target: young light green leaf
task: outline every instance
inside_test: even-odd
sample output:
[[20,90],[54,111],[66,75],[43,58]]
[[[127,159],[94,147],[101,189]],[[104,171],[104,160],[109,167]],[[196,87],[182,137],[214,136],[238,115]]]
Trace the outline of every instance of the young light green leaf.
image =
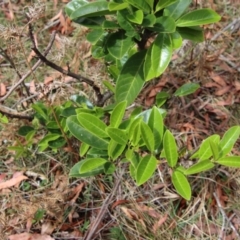
[[170,16],[176,20],[177,19],[184,13],[189,6],[191,4],[192,0],[178,0],[177,2],[172,4],[168,6],[164,9],[164,15],[169,16]]
[[126,8],[130,5],[129,4],[125,2],[121,3],[109,2],[108,7],[109,11],[118,11]]
[[216,134],[214,135],[213,135],[209,137],[204,140],[203,141],[200,146],[199,150],[191,156],[191,159],[195,158],[199,158],[199,161],[203,161],[208,159],[212,156],[212,152],[210,146],[210,141],[215,142],[217,144],[218,144],[220,140],[220,136]]
[[131,104],[135,99],[138,95],[142,88],[144,83],[143,69],[143,65],[146,52],[145,51],[141,51],[131,56],[124,65],[117,80],[116,87],[116,101],[118,102],[126,100],[127,102],[127,106]]
[[133,146],[137,146],[140,140],[140,134],[141,136],[140,128],[140,124],[142,120],[141,118],[138,118],[134,119],[130,126],[128,134],[129,134],[129,139],[131,143]]
[[52,141],[56,140],[61,137],[61,135],[53,133],[54,134],[50,133],[48,134],[41,139],[38,144],[38,149],[39,147],[38,151],[41,152],[43,152],[45,149],[49,147],[49,142]]
[[132,13],[132,14],[127,16],[127,19],[131,22],[138,24],[141,24],[143,20],[144,15],[142,10],[138,10]]
[[82,142],[80,147],[79,152],[80,157],[82,157],[86,154],[89,149],[90,146],[87,144],[83,142]]
[[104,0],[100,0],[95,2],[90,2],[86,4],[81,6],[81,7],[76,9],[76,10],[71,13],[70,18],[71,19],[73,20],[74,19],[86,17],[93,17],[100,16],[108,14],[112,14],[111,13],[108,9],[108,2]]
[[144,142],[150,152],[153,153],[155,144],[154,140],[154,136],[152,131],[150,127],[144,122],[142,120],[140,128],[141,130],[141,135]]
[[151,178],[153,174],[156,169],[157,165],[157,161],[155,157],[151,155],[147,155],[141,159],[136,171],[136,177],[137,185],[139,186],[146,182],[147,180]]
[[166,131],[163,138],[163,147],[168,164],[171,167],[175,167],[177,163],[178,159],[177,145],[176,144],[174,137],[170,131],[168,130],[166,130]]
[[78,121],[76,116],[72,116],[68,118],[67,119],[66,123],[68,128],[72,135],[76,137],[79,140],[89,145],[98,149],[107,149],[109,142],[109,141],[98,136],[91,132],[90,132],[82,127]]
[[172,178],[172,182],[178,194],[180,195],[185,199],[189,201],[191,198],[191,188],[189,183],[187,179],[184,175],[184,174],[178,171],[174,171],[171,178]]
[[171,39],[172,43],[172,45],[173,49],[177,49],[181,47],[182,45],[182,38],[180,34],[176,31],[176,32],[170,34]]
[[81,161],[83,161],[83,162],[80,169],[79,170],[80,174],[86,173],[90,173],[94,171],[105,164],[107,161],[106,159],[100,158],[88,158]]
[[219,156],[222,157],[223,157],[231,151],[235,143],[238,139],[240,134],[240,126],[234,126],[229,129],[225,133],[221,140],[219,144],[220,151]]
[[137,0],[139,1],[133,0],[125,0],[125,2],[127,2],[138,9],[140,9],[144,11],[146,13],[150,12],[151,11],[150,7],[145,0]]
[[221,16],[219,15],[214,11],[210,9],[199,9],[190,12],[184,15],[176,21],[176,25],[179,27],[187,27],[196,26],[213,23],[218,22],[221,18]]
[[164,8],[165,8],[170,5],[178,1],[179,0],[162,0],[158,1],[158,2],[156,6],[156,11],[155,9],[156,12]]
[[200,85],[195,83],[187,83],[183,85],[179,88],[177,90],[174,94],[174,96],[185,96],[193,93],[198,89],[200,88]]
[[127,141],[128,141],[128,137],[126,133],[126,131],[116,128],[110,127],[109,126],[106,130],[107,133],[110,137],[112,139],[116,142],[121,145],[126,145]]
[[186,170],[184,172],[185,175],[189,175],[198,173],[209,170],[210,169],[214,167],[215,165],[209,160],[203,160],[205,161],[201,161],[193,165]]
[[86,177],[95,176],[99,174],[104,173],[104,167],[103,165],[96,169],[91,171],[91,172],[84,173],[80,174],[80,170],[82,165],[84,164],[84,160],[83,160],[81,161],[80,161],[73,166],[70,171],[69,176],[72,177]]
[[240,157],[238,156],[228,156],[230,157],[225,157],[221,158],[216,161],[218,164],[230,167],[235,167],[239,168],[240,166]]
[[212,153],[214,160],[217,160],[219,157],[219,148],[218,144],[217,144],[213,141],[210,140],[209,142]]
[[116,160],[123,152],[126,146],[127,145],[123,145],[119,144],[113,140],[111,139],[109,143],[108,150],[108,155],[113,159],[111,160]]
[[110,119],[110,126],[113,127],[118,127],[120,124],[125,113],[127,102],[125,101],[121,101],[123,102],[119,102],[114,108],[111,114]]
[[107,126],[106,125],[105,123],[98,118],[92,114],[84,113],[79,113],[78,115],[77,113],[77,118],[81,125],[87,130],[95,135],[99,136],[100,137],[104,138],[108,137],[108,135],[105,130]]
[[110,36],[107,42],[107,48],[109,52],[114,58],[121,59],[128,51],[133,45],[134,43],[131,37],[128,37],[124,35],[126,34],[122,31],[123,32],[116,32],[110,35]]

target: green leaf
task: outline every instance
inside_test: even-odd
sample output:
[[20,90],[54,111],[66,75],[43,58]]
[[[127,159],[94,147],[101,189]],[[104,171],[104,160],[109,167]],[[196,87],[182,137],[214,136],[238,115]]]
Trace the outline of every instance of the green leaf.
[[49,142],[52,141],[53,141],[61,137],[61,135],[57,134],[52,134],[50,133],[48,134],[39,141],[38,145],[39,149],[38,150],[39,152],[43,152],[45,149],[49,147]]
[[121,3],[109,2],[108,7],[109,11],[118,11],[126,8],[130,5],[129,4],[125,2],[123,3]]
[[136,35],[136,31],[132,24],[129,22],[126,16],[130,15],[129,14],[129,13],[125,8],[124,10],[118,11],[117,14],[117,19],[118,23],[122,29],[124,29],[126,32],[126,36],[132,37]]
[[175,32],[176,28],[175,22],[173,18],[168,16],[164,16],[157,18],[155,24],[154,23],[153,27],[149,27],[147,28],[153,31],[155,31],[159,33],[171,33]]
[[203,29],[199,28],[187,27],[180,27],[182,28],[177,27],[176,29],[178,33],[182,36],[183,39],[187,39],[198,43],[199,42],[205,41],[204,40],[204,36]]
[[71,14],[75,11],[88,3],[86,0],[73,0],[71,1],[66,5],[65,10],[66,14],[70,17]]
[[118,59],[121,59],[128,51],[133,45],[134,43],[131,37],[126,37],[124,32],[122,31],[120,32],[116,32],[110,35],[110,36],[107,42],[107,48],[110,54],[114,57]]
[[218,144],[220,140],[220,136],[215,134],[209,137],[202,141],[202,142],[198,151],[191,156],[191,159],[195,158],[199,158],[200,161],[203,161],[209,159],[212,155],[212,151],[210,145],[210,143],[211,141],[216,143],[217,144]]
[[126,146],[126,145],[119,144],[113,140],[111,139],[109,143],[108,150],[108,155],[113,159],[111,160],[116,160],[123,152]]
[[104,0],[100,0],[95,2],[90,2],[82,6],[71,13],[70,18],[70,19],[74,19],[86,17],[93,17],[105,15],[110,14],[112,13],[108,10],[108,2]]
[[163,137],[163,132],[164,128],[163,119],[161,113],[160,113],[158,108],[154,106],[152,109],[148,122],[148,124],[154,135],[154,140],[155,144],[154,149],[155,151],[161,145]]
[[94,176],[100,174],[104,172],[104,166],[101,166],[90,172],[80,174],[80,170],[83,164],[84,164],[84,160],[81,160],[81,161],[75,164],[71,169],[69,175],[71,177],[85,177]]
[[90,158],[82,160],[83,162],[83,164],[82,164],[80,169],[79,170],[80,174],[87,173],[92,173],[90,172],[94,171],[105,164],[107,161],[106,159],[100,158]]
[[18,133],[20,136],[25,136],[30,132],[34,130],[34,128],[30,126],[23,126],[19,128]]
[[179,27],[187,27],[196,26],[213,23],[218,22],[221,18],[221,16],[219,15],[214,11],[210,9],[199,9],[190,12],[184,15],[180,18],[177,20],[176,25]]
[[126,100],[127,102],[127,106],[131,104],[135,99],[138,95],[142,88],[144,84],[143,67],[144,60],[146,52],[144,51],[140,51],[142,52],[138,52],[130,57],[124,65],[117,80],[116,87],[116,101],[118,102]]
[[86,154],[89,149],[90,146],[87,144],[83,142],[83,144],[82,142],[80,148],[79,153],[80,157],[82,157]]
[[150,152],[153,153],[155,144],[154,140],[154,136],[152,131],[150,127],[144,122],[142,120],[140,128],[141,130],[141,135],[144,142]]
[[118,29],[120,27],[116,22],[112,21],[105,20],[102,25],[102,28],[105,29]]
[[214,160],[217,160],[219,157],[219,148],[218,144],[213,141],[209,141],[210,146]]
[[149,179],[151,178],[153,174],[156,169],[157,165],[157,161],[155,157],[151,155],[146,155],[148,156],[143,157],[140,162],[136,170],[136,181],[138,186],[142,185],[144,183]]
[[127,2],[138,9],[140,9],[144,11],[145,13],[149,13],[151,11],[150,7],[145,0],[136,0],[138,1],[134,0],[125,0],[125,2]]
[[170,36],[172,44],[173,49],[177,49],[181,47],[182,45],[182,39],[181,35],[177,32],[173,32],[175,33],[171,33]]
[[238,156],[228,156],[230,157],[225,157],[221,158],[216,161],[218,164],[230,167],[235,167],[239,168],[240,166],[240,157]]
[[127,102],[125,101],[121,101],[123,102],[119,102],[114,108],[110,117],[110,126],[113,127],[118,127],[120,124],[125,113]]
[[170,96],[170,94],[166,92],[162,91],[160,92],[156,95],[156,103],[157,107],[161,107],[166,101]]
[[174,137],[170,131],[168,130],[166,130],[166,131],[163,138],[163,146],[166,158],[169,166],[171,167],[175,167],[177,163],[178,159],[177,145],[176,144]]
[[131,22],[138,24],[141,24],[143,20],[144,15],[142,10],[138,10],[132,13],[132,14],[127,16],[127,19]]
[[73,136],[74,136],[81,141],[89,145],[98,149],[107,149],[109,142],[109,141],[98,136],[91,132],[90,132],[82,127],[78,121],[76,116],[72,116],[68,118],[67,119],[66,123],[69,130]]
[[193,165],[186,170],[184,172],[185,175],[189,175],[198,173],[206,171],[214,167],[215,165],[209,160],[203,160],[205,161],[201,161]]
[[86,157],[89,158],[100,158],[98,157],[103,158],[108,158],[108,154],[107,149],[99,149],[92,147],[87,153]]
[[116,142],[121,145],[126,145],[127,141],[128,141],[128,137],[127,136],[126,131],[116,128],[110,127],[109,126],[106,130],[107,133],[110,137],[112,139]]
[[144,16],[143,21],[141,25],[145,27],[153,27],[154,23],[155,25],[156,19],[155,15],[151,14],[147,14],[149,15]]
[[108,135],[105,130],[107,126],[106,125],[105,123],[98,118],[91,114],[85,113],[81,113],[77,115],[77,118],[81,125],[87,130],[95,135],[99,137],[105,138],[109,136]]
[[128,131],[129,136],[129,140],[130,140],[132,145],[135,146],[137,146],[140,140],[141,133],[140,130],[140,122],[143,120],[140,118],[136,118],[131,124],[129,128],[129,133]]
[[158,2],[156,6],[156,11],[155,9],[156,12],[164,8],[165,8],[170,5],[178,1],[179,0],[162,0],[158,1]]
[[172,178],[172,182],[178,194],[180,195],[185,199],[189,201],[191,198],[191,188],[189,183],[186,177],[179,171],[174,171],[171,178]]
[[192,0],[178,0],[177,2],[172,4],[168,6],[164,9],[164,15],[170,16],[176,20],[177,19],[184,13],[189,6],[191,4]]
[[154,1],[155,0],[145,0],[148,4],[150,6],[151,10],[153,9]]
[[238,139],[240,134],[240,126],[234,126],[229,129],[225,133],[221,140],[219,144],[220,151],[219,156],[222,157],[229,153],[232,149],[235,143]]
[[177,90],[174,94],[174,96],[185,96],[193,93],[198,89],[200,88],[200,85],[195,83],[187,83],[183,85],[179,88]]
[[161,75],[166,69],[171,59],[172,55],[172,50],[171,40],[168,34],[161,34],[160,32],[151,47],[148,49],[144,66],[144,71],[145,79],[150,81],[153,77],[157,77]]
[[92,30],[92,31],[88,33],[86,37],[89,42],[93,44],[96,44],[101,38],[104,33],[103,29],[96,29]]

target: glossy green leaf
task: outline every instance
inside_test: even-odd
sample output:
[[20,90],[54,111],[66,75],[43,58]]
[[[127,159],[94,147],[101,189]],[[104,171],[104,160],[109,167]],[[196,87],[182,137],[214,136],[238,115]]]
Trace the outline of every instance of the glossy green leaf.
[[127,18],[127,17],[129,14],[130,13],[126,10],[122,10],[117,12],[117,19],[118,23],[122,29],[124,29],[126,31],[125,35],[131,37],[135,36],[136,32],[135,28],[133,27],[132,23],[129,22]]
[[193,93],[198,89],[200,88],[200,85],[195,83],[187,83],[178,88],[176,92],[175,91],[174,96],[185,96]]
[[104,0],[98,0],[100,1],[93,2],[89,2],[86,4],[77,9],[71,13],[70,18],[71,19],[76,19],[86,17],[93,17],[105,15],[110,14],[112,13],[108,10],[108,2]]
[[155,0],[144,0],[147,2],[151,9],[153,9],[154,1]]
[[91,114],[85,113],[79,113],[78,115],[77,113],[77,118],[81,125],[87,130],[97,136],[104,138],[108,137],[108,135],[105,130],[107,126],[105,123],[95,116]]
[[174,171],[171,178],[172,178],[172,182],[178,194],[184,198],[185,199],[189,201],[191,198],[191,188],[189,183],[187,179],[184,175],[184,174],[179,171]]
[[153,153],[155,144],[154,139],[154,135],[151,129],[146,123],[142,121],[141,124],[140,128],[141,130],[141,135],[144,142],[150,152]]
[[114,108],[111,114],[110,119],[110,126],[113,127],[118,127],[122,121],[123,117],[125,113],[127,102],[125,101],[121,101],[123,102],[119,102]]
[[83,165],[85,160],[81,160],[72,167],[69,174],[70,177],[84,177],[95,176],[99,174],[104,173],[104,167],[103,165],[95,169],[90,172],[82,173],[80,175],[80,170],[82,166]]
[[86,156],[88,158],[108,158],[108,153],[107,149],[99,149],[92,147],[91,147],[87,153]]
[[199,9],[190,12],[184,15],[180,18],[177,20],[176,25],[179,27],[187,27],[196,26],[213,23],[218,22],[221,18],[221,16],[219,15],[214,11],[210,9]]
[[215,166],[210,160],[203,160],[205,161],[201,161],[193,165],[186,170],[184,172],[185,175],[189,175],[198,173],[203,172],[209,170]]
[[141,133],[140,128],[140,124],[142,120],[141,118],[137,118],[135,119],[134,119],[129,128],[129,132],[128,133],[130,142],[131,141],[132,146],[137,146],[140,140]]
[[72,135],[76,137],[79,140],[89,145],[98,149],[107,149],[109,142],[108,140],[104,139],[93,133],[89,131],[82,127],[78,121],[76,116],[72,116],[68,118],[67,119],[67,126]]
[[106,130],[107,133],[110,137],[112,139],[116,142],[121,145],[126,145],[127,141],[128,141],[128,137],[126,133],[126,131],[116,128],[110,127],[109,126]]
[[165,8],[170,5],[178,1],[179,0],[162,0],[158,1],[158,2],[156,6],[156,12],[164,8]]
[[86,37],[89,42],[93,44],[95,44],[100,40],[104,33],[103,29],[96,29],[92,30],[92,31],[88,33]]
[[38,146],[38,151],[41,152],[42,152],[49,147],[49,142],[52,141],[56,140],[62,136],[58,134],[54,134],[50,133],[48,134],[39,141]]
[[172,55],[172,50],[171,40],[168,34],[162,34],[160,33],[155,40],[150,49],[149,47],[147,54],[144,66],[144,75],[146,80],[150,80],[154,77],[157,77],[161,75],[166,69],[171,59]]
[[85,0],[73,0],[71,1],[66,5],[65,10],[66,14],[70,17],[73,12],[85,5],[89,3]]
[[147,28],[153,31],[155,31],[159,33],[171,33],[175,32],[176,28],[176,26],[175,22],[173,18],[168,16],[164,16],[157,18],[154,25],[151,27],[149,27]]
[[172,44],[173,49],[177,49],[181,47],[182,45],[182,39],[181,35],[177,32],[173,32],[175,33],[171,33],[170,36]]
[[230,157],[225,157],[221,158],[216,161],[218,164],[230,167],[235,167],[239,168],[240,166],[240,157],[238,156],[228,156]]
[[113,140],[111,139],[109,143],[108,150],[108,154],[111,158],[112,160],[116,160],[123,152],[126,146],[126,145],[119,144]]
[[221,140],[219,144],[220,152],[219,154],[221,158],[222,157],[229,153],[232,149],[235,143],[239,138],[240,132],[240,126],[234,126],[229,129],[225,133]]
[[128,7],[129,5],[129,4],[125,2],[121,3],[109,2],[108,7],[109,11],[116,11],[124,9]]
[[82,164],[80,169],[79,170],[80,174],[86,173],[94,171],[105,164],[107,161],[106,159],[100,158],[90,158],[82,160],[83,162],[83,164]]
[[166,92],[162,91],[160,92],[156,95],[156,103],[157,107],[161,107],[166,101],[170,96],[170,94]]
[[219,157],[219,148],[218,144],[213,141],[209,141],[210,146],[212,153],[214,161],[215,159],[216,161]]
[[126,100],[127,102],[127,106],[131,104],[135,99],[138,95],[142,88],[144,84],[143,67],[144,60],[146,51],[142,51],[135,54],[129,58],[123,67],[123,68],[117,80],[116,87],[116,101],[118,102]]
[[49,141],[48,144],[50,148],[54,149],[58,149],[62,147],[66,144],[66,141],[64,137],[59,137],[59,138],[53,141]]
[[132,13],[132,14],[127,16],[127,19],[131,22],[138,24],[141,24],[143,20],[144,15],[142,10],[138,10]]
[[155,15],[151,14],[147,14],[149,15],[144,16],[143,21],[141,25],[145,27],[153,27],[154,23],[155,25],[156,19]]
[[154,143],[155,141],[154,150],[155,150],[161,145],[163,137],[163,132],[164,128],[163,119],[161,113],[160,113],[158,108],[154,106],[152,109],[148,122],[148,124],[154,135]]
[[105,29],[117,29],[121,27],[114,21],[105,20],[102,25],[102,28]]
[[107,48],[110,54],[114,57],[118,59],[121,59],[128,51],[133,45],[134,43],[131,37],[126,37],[124,32],[122,31],[120,32],[116,32],[110,35],[110,36],[107,42]]
[[182,36],[183,39],[187,39],[197,43],[199,42],[203,42],[204,40],[204,36],[203,29],[199,28],[195,29],[190,27],[183,27],[179,28],[177,27],[176,29],[178,33]]
[[33,131],[35,129],[33,127],[29,126],[23,126],[19,128],[18,133],[20,136],[26,136],[28,133]]
[[89,149],[90,146],[87,144],[83,142],[83,144],[82,142],[79,150],[79,154],[81,158],[82,157],[86,154]]
[[175,167],[177,163],[178,159],[177,145],[176,144],[175,139],[171,132],[168,130],[166,130],[166,131],[163,138],[163,147],[168,164],[171,167]]
[[198,158],[199,158],[200,161],[203,161],[209,159],[212,155],[212,151],[210,147],[210,141],[212,141],[216,143],[217,144],[218,144],[220,140],[220,136],[215,134],[216,135],[213,135],[209,137],[202,141],[202,142],[198,151],[191,156],[191,159]]
[[177,19],[184,13],[189,6],[191,4],[192,0],[178,0],[177,2],[172,4],[168,6],[164,9],[164,15],[170,16],[176,20]]
[[142,10],[146,13],[150,12],[151,9],[147,2],[148,1],[142,0],[137,0],[139,1],[133,0],[125,0],[125,2],[127,2],[138,9]]
[[157,161],[155,157],[151,155],[147,155],[141,159],[139,164],[136,170],[136,181],[138,186],[142,185],[144,183],[151,178],[156,169],[157,165]]
[[109,82],[110,81],[103,80],[102,82],[105,87],[110,91],[113,93],[115,93],[115,89],[114,85]]

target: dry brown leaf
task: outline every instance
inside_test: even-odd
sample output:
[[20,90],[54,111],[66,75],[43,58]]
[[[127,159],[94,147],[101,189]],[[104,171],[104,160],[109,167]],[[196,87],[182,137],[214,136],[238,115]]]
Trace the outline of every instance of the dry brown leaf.
[[211,78],[213,80],[220,85],[220,86],[225,87],[227,86],[226,82],[221,76],[216,73],[212,72],[209,72],[209,75]]
[[48,235],[35,234],[27,233],[20,233],[22,234],[17,234],[11,235],[7,238],[10,240],[54,240],[53,238]]
[[0,84],[0,97],[4,96],[6,93],[6,88],[5,84],[1,83]]
[[219,96],[223,96],[222,95],[229,92],[231,88],[231,86],[225,86],[227,87],[222,87],[222,88],[216,91],[215,90],[215,95]]
[[155,223],[153,227],[153,232],[156,233],[160,226],[162,226],[163,223],[167,220],[168,214],[167,213]]
[[5,188],[9,188],[14,186],[18,186],[19,185],[21,181],[28,179],[26,176],[22,175],[17,175],[19,176],[14,177],[11,179],[4,182],[1,182],[0,185],[0,190]]
[[132,220],[138,220],[139,218],[139,217],[134,211],[122,206],[123,207],[120,207],[123,212],[126,216],[127,217]]
[[44,222],[42,225],[41,230],[41,234],[52,234],[53,230],[54,232],[55,226],[50,222]]

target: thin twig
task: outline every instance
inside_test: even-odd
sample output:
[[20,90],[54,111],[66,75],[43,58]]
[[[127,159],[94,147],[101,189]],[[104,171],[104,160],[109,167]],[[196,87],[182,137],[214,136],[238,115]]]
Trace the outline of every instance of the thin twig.
[[101,208],[97,216],[95,221],[84,237],[83,240],[93,240],[98,236],[94,236],[101,221],[104,217],[105,214],[107,210],[109,205],[113,198],[115,193],[117,190],[119,186],[121,179],[119,176],[118,179],[114,187],[111,191],[110,195],[107,197],[103,203]]
[[213,194],[219,208],[222,214],[224,220],[225,218],[228,222],[230,226],[238,238],[239,240],[240,238],[240,236],[234,225],[232,223],[227,216],[224,210],[221,205],[220,201],[216,193],[214,192]]
[[[10,88],[6,95],[1,98],[0,97],[0,102],[1,102],[7,99],[10,95],[24,80],[34,71],[42,64],[42,61],[40,60],[38,60],[30,70],[24,75],[22,77],[19,81]],[[48,54],[53,44],[56,34],[56,31],[55,33],[54,31],[51,37],[50,41],[46,49],[43,54],[45,57]]]
[[10,117],[14,118],[25,119],[32,120],[33,118],[34,117],[30,115],[26,115],[25,113],[22,113],[7,107],[1,104],[0,105],[0,112]]

